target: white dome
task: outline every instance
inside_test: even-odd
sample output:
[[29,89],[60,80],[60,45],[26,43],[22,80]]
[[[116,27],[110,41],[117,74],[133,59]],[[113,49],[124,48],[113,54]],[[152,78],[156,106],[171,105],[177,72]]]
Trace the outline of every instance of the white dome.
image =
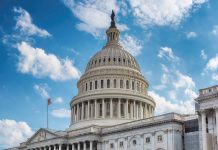
[[115,44],[108,44],[100,51],[95,54],[90,60],[86,68],[86,72],[90,70],[91,69],[100,67],[105,66],[119,66],[128,67],[140,71],[140,69],[138,64],[135,59],[130,53],[125,50],[124,49],[121,45]]

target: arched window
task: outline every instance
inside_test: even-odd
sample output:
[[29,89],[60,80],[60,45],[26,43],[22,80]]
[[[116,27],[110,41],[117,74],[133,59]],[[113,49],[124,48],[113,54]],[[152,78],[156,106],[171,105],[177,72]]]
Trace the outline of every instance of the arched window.
[[104,80],[101,80],[101,88],[105,87],[104,86]]
[[110,88],[110,80],[108,78],[107,83],[107,88]]
[[110,58],[108,58],[108,62],[110,62]]
[[120,80],[120,88],[123,88],[123,80]]
[[92,82],[90,82],[90,90],[92,90]]
[[126,89],[129,89],[129,82],[130,81],[126,80]]
[[133,140],[133,145],[136,145],[137,143],[137,141],[135,140]]
[[87,87],[87,82],[86,85],[86,92],[88,88]]
[[136,82],[132,81],[132,90],[135,90],[135,83]]
[[95,89],[97,89],[97,79],[95,82]]
[[114,83],[113,84],[114,88],[116,88],[116,79],[114,79]]
[[113,59],[114,63],[116,60],[115,56]]

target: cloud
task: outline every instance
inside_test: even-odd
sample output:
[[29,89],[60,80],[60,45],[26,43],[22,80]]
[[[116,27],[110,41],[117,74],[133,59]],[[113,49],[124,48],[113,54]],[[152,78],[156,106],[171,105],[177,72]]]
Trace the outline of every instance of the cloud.
[[[86,0],[81,1],[67,0],[63,0],[64,4],[70,9],[75,17],[78,18],[80,22],[76,24],[76,28],[79,30],[87,32],[91,34],[96,37],[102,36],[101,35],[104,31],[105,33],[105,29],[109,27],[110,23],[110,16],[112,8],[114,11],[115,9],[116,14],[116,16],[120,10],[121,12],[121,9],[119,9],[119,5],[122,5],[123,7],[123,3],[119,2],[121,3],[116,2],[116,0],[109,0],[111,1],[105,0],[98,0],[84,1]],[[126,25],[117,23],[117,27],[121,29],[119,30],[127,30],[128,28]],[[124,11],[122,8],[122,13],[123,15]]]
[[156,104],[156,113],[159,114],[157,115],[171,112],[175,112],[183,114],[195,113],[193,112],[195,111],[193,105],[194,107],[194,101],[188,101],[173,103],[165,98],[166,97],[161,96],[154,91],[148,91],[148,94],[155,100]]
[[56,103],[60,104],[64,102],[62,98],[63,97],[57,97],[54,101],[54,103]]
[[130,0],[130,4],[133,14],[136,19],[136,21],[140,26],[145,27],[153,25],[162,26],[168,26],[166,25],[172,26],[180,24],[186,17],[188,17],[194,8],[197,8],[207,1],[208,0],[145,0]]
[[47,30],[41,29],[34,24],[33,25],[32,19],[29,13],[25,10],[19,7],[20,8],[16,8],[16,7],[12,10],[14,10],[14,12],[19,14],[18,18],[17,16],[16,19],[16,25],[15,29],[17,29],[23,34],[28,36],[32,36],[35,35],[41,37],[48,37],[52,35],[46,31]]
[[43,77],[48,77],[53,80],[57,81],[61,81],[73,79],[77,79],[79,78],[81,73],[80,72],[73,64],[71,60],[67,58],[63,59],[59,59],[56,55],[52,54],[47,54],[43,49],[39,48],[35,48],[25,42],[20,42],[22,43],[17,44],[17,49],[18,49],[20,53],[18,65],[18,70],[22,73],[26,73],[31,74],[36,77],[42,78]]
[[207,53],[206,55],[204,48],[202,51],[201,49],[201,53],[200,56],[203,60],[207,60]]
[[175,56],[172,49],[168,47],[161,47],[159,51],[158,57],[160,58],[164,58],[168,60],[168,61],[177,62],[179,61],[179,57]]
[[176,76],[177,80],[174,82],[173,83],[173,84],[176,89],[181,88],[187,88],[191,89],[195,87],[195,83],[194,82],[190,76],[185,75],[178,71],[176,71]]
[[216,54],[216,56],[210,59],[206,65],[205,71],[206,70],[209,71],[207,70],[213,71],[217,70],[218,66],[218,54]]
[[48,88],[49,89],[47,84],[36,84],[35,83],[34,88],[42,97],[46,99],[50,97],[48,92]]
[[197,37],[197,34],[195,32],[191,31],[192,32],[188,32],[186,35],[187,39],[193,38]]
[[129,34],[125,34],[124,37],[122,37],[120,42],[124,48],[126,50],[134,56],[136,56],[140,54],[141,52],[142,46],[140,42],[136,37],[128,35]]
[[22,142],[28,138],[32,135],[33,135],[33,132],[30,126],[25,122],[19,121],[21,122],[16,122],[15,120],[3,119],[1,120],[0,121],[0,145],[3,147],[0,147],[1,148],[13,147],[18,145],[18,144]]
[[212,79],[216,81],[218,81],[218,74],[213,73],[212,75]]
[[212,34],[217,35],[218,35],[218,25],[214,25],[212,30]]
[[71,114],[71,111],[67,109],[63,108],[58,109],[52,110],[51,115],[52,113],[52,116],[59,118],[70,118]]

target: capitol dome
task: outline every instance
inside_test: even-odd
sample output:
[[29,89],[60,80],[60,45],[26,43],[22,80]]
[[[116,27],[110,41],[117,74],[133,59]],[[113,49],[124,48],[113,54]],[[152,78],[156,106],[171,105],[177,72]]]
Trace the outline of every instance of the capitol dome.
[[106,32],[107,36],[107,42],[105,46],[91,58],[87,65],[85,73],[81,77],[77,84],[78,89],[78,93],[72,100],[70,104],[71,108],[71,125],[69,129],[70,130],[81,128],[94,125],[101,126],[109,126],[123,123],[146,118],[153,117],[155,108],[155,103],[153,99],[147,94],[147,90],[149,85],[142,74],[139,66],[135,58],[129,53],[125,50],[119,42],[119,36],[120,32],[116,27],[114,19],[114,15],[112,12],[111,21],[111,25]]

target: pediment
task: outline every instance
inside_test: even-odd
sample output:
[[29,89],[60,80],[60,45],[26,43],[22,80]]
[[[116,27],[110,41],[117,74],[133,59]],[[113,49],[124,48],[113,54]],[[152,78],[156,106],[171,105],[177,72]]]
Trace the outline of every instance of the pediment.
[[39,129],[27,142],[27,143],[31,143],[40,142],[45,140],[55,138],[59,136],[57,135],[56,134],[51,132],[51,131],[44,129]]

